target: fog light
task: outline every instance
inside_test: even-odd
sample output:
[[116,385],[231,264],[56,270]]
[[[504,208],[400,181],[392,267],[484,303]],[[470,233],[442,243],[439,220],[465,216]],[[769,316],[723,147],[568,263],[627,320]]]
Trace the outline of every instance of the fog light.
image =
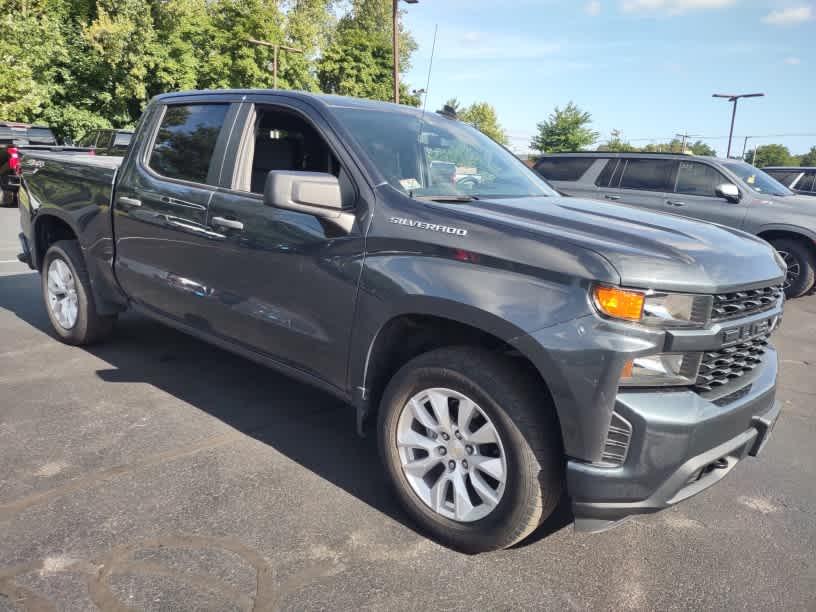
[[619,384],[623,386],[680,386],[693,385],[696,381],[698,372],[702,357],[702,353],[662,353],[653,355],[638,357],[627,362],[623,367]]

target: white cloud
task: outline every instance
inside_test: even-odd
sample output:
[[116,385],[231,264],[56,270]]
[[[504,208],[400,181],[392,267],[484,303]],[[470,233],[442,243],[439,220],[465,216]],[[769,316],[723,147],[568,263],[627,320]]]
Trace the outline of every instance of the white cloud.
[[631,13],[640,13],[659,12],[671,15],[678,15],[692,10],[711,9],[722,8],[736,4],[739,0],[623,0],[621,4],[623,11]]
[[790,65],[799,65],[801,62],[800,58],[796,57],[788,57],[784,59],[784,63]]
[[584,9],[585,13],[591,16],[597,16],[601,13],[602,7],[600,0],[591,0],[585,4]]
[[814,19],[814,12],[812,6],[802,5],[804,6],[792,7],[773,11],[761,19],[764,23],[772,25],[794,25]]

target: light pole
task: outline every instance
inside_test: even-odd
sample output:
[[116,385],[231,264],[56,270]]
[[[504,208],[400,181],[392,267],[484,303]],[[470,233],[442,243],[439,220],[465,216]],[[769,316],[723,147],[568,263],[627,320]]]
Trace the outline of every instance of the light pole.
[[[399,0],[392,0],[392,27],[393,67],[393,97],[395,103],[399,104],[399,7],[398,9]],[[419,0],[403,0],[408,4],[417,4]]]
[[727,158],[731,158],[731,148],[737,103],[740,98],[764,97],[765,93],[753,93],[751,94],[739,94],[735,95],[729,94],[713,94],[712,97],[719,98],[724,98],[733,103],[731,123],[729,135],[727,154]]
[[278,58],[280,50],[297,53],[303,53],[304,50],[283,45],[255,39],[250,37],[247,41],[252,44],[269,47],[273,48],[273,60],[272,64],[273,78],[273,88],[277,88],[278,68]]

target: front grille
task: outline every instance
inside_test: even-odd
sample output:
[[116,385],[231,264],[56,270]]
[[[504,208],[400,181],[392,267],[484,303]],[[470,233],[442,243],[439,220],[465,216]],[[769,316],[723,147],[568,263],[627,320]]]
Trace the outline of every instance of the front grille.
[[717,321],[744,316],[772,308],[782,296],[782,284],[757,289],[747,290],[715,295],[712,310],[712,320]]
[[616,413],[613,413],[604,448],[601,458],[601,464],[607,466],[619,466],[623,464],[627,456],[632,434],[632,426],[628,421]]
[[761,357],[767,351],[769,333],[723,349],[719,351],[704,353],[695,386],[698,391],[709,391],[715,388],[722,387],[735,381],[758,366],[761,362]]

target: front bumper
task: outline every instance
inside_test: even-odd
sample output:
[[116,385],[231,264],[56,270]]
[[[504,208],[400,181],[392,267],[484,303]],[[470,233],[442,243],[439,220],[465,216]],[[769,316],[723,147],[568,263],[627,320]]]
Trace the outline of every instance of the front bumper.
[[632,515],[653,512],[666,508],[697,494],[719,481],[747,456],[757,456],[767,440],[780,413],[780,406],[775,400],[775,384],[777,372],[777,353],[771,348],[764,357],[762,365],[735,391],[719,396],[686,390],[668,391],[629,391],[618,393],[614,411],[632,424],[632,434],[626,461],[619,467],[607,467],[571,459],[567,465],[567,481],[578,531],[601,531]]

